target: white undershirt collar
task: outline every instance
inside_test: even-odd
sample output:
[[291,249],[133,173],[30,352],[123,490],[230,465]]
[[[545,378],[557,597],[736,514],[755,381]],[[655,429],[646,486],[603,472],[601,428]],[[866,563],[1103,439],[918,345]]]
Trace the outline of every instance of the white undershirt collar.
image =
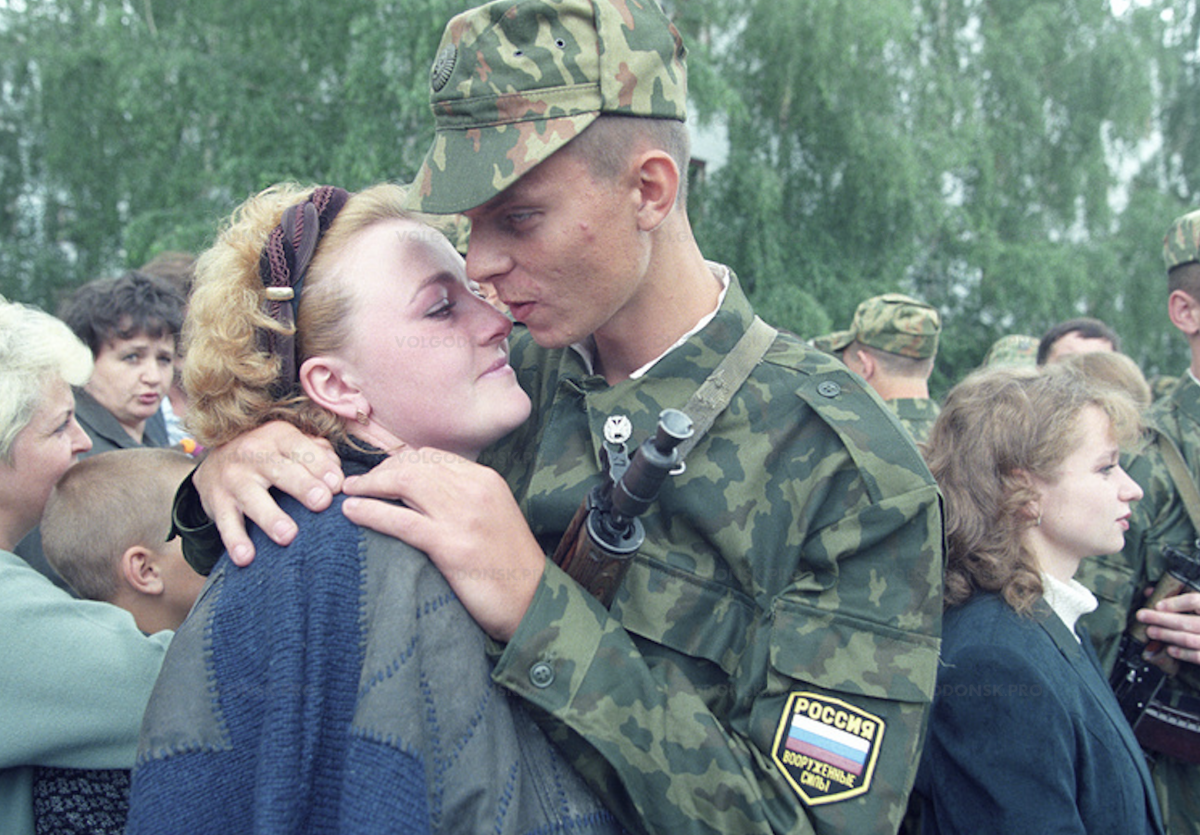
[[[715,279],[722,285],[716,305],[713,310],[700,319],[696,324],[664,352],[630,374],[630,379],[636,379],[646,374],[657,362],[677,348],[702,329],[713,319],[723,303],[731,282],[731,272],[727,266],[715,262],[705,261]],[[586,340],[569,346],[582,358],[588,374],[594,374],[595,344],[593,337],[589,335]]]

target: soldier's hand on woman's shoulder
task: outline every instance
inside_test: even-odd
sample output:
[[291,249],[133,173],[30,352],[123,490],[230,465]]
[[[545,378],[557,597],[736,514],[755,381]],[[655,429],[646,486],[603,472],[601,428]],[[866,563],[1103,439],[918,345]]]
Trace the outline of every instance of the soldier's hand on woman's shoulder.
[[532,601],[543,574],[546,559],[504,479],[493,469],[441,450],[408,448],[395,452],[368,473],[347,478],[343,491],[349,496],[342,509],[350,521],[404,541],[428,554],[480,627],[497,640],[509,641]]
[[211,450],[192,478],[207,515],[214,521],[235,565],[248,565],[254,558],[254,549],[247,532],[245,519],[249,518],[280,545],[289,544],[298,532],[295,522],[281,510],[269,491],[274,487],[292,496],[314,511],[329,507],[334,492],[340,490],[343,476],[339,460],[328,440],[307,436],[288,423],[274,420]]

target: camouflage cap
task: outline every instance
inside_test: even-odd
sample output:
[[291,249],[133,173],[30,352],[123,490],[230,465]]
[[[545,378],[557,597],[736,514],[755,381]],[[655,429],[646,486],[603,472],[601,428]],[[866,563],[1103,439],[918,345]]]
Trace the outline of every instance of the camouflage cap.
[[1163,245],[1163,255],[1165,267],[1168,272],[1180,265],[1200,260],[1200,210],[1195,210],[1176,219],[1165,235]]
[[1035,367],[1037,363],[1037,354],[1040,340],[1035,336],[1020,334],[1011,334],[1000,338],[990,347],[983,361],[983,366],[1013,365],[1018,366]]
[[854,341],[887,352],[923,360],[936,354],[941,326],[940,313],[931,306],[903,294],[889,293],[863,301],[857,308],[850,329],[814,339],[814,345],[832,353],[840,352]]
[[585,129],[601,113],[686,120],[685,48],[678,32],[654,0],[496,0],[454,17],[446,27],[431,73],[431,105],[435,119],[435,139],[415,179],[411,207],[429,213],[450,213],[470,210],[490,200]]
[[813,347],[826,353],[832,354],[836,353],[832,346],[834,339],[838,334],[835,333],[814,337],[808,340],[808,344]]

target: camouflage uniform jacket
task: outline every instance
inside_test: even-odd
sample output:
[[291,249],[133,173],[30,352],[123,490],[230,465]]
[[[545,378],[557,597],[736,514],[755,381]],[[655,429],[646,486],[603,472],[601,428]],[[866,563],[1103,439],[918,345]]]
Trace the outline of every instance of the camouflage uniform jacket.
[[928,398],[897,398],[884,401],[897,416],[901,424],[909,433],[916,443],[921,444],[927,441],[935,421],[940,411],[940,406],[936,401]]
[[[1169,545],[1191,554],[1197,536],[1157,445],[1149,442],[1141,453],[1131,459],[1125,469],[1144,489],[1144,498],[1135,504],[1122,553],[1083,560],[1076,578],[1095,593],[1099,602],[1097,610],[1081,619],[1092,636],[1105,671],[1110,674],[1118,653],[1120,639],[1135,611],[1144,604],[1143,589],[1156,583],[1167,567],[1162,550]],[[1186,373],[1171,393],[1151,406],[1148,422],[1175,441],[1191,473],[1200,473],[1200,386]],[[1159,755],[1153,771],[1169,833],[1200,833],[1200,768]],[[1193,665],[1184,664],[1173,685],[1181,692],[1200,697],[1200,671]]]
[[[686,472],[670,478],[645,518],[647,538],[609,612],[550,562],[530,608],[497,662],[493,678],[544,711],[542,722],[628,827],[663,833],[895,833],[915,774],[935,680],[941,616],[942,537],[939,492],[914,446],[874,393],[838,361],[781,334],[703,440],[688,454]],[[485,454],[485,461],[505,473],[525,515],[550,554],[589,487],[598,482],[603,422],[620,413],[633,421],[631,448],[652,433],[662,407],[681,407],[748,327],[754,314],[734,278],[715,318],[639,377],[610,386],[573,350],[541,350],[523,332],[513,339],[512,362],[535,405],[532,420]]]

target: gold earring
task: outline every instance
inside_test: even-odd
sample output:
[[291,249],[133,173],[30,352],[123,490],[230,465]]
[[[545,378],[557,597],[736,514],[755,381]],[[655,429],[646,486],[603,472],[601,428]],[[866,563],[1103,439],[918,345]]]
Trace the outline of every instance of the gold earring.
[[368,416],[362,409],[358,409],[356,415],[356,420],[359,424],[365,426],[369,424]]

